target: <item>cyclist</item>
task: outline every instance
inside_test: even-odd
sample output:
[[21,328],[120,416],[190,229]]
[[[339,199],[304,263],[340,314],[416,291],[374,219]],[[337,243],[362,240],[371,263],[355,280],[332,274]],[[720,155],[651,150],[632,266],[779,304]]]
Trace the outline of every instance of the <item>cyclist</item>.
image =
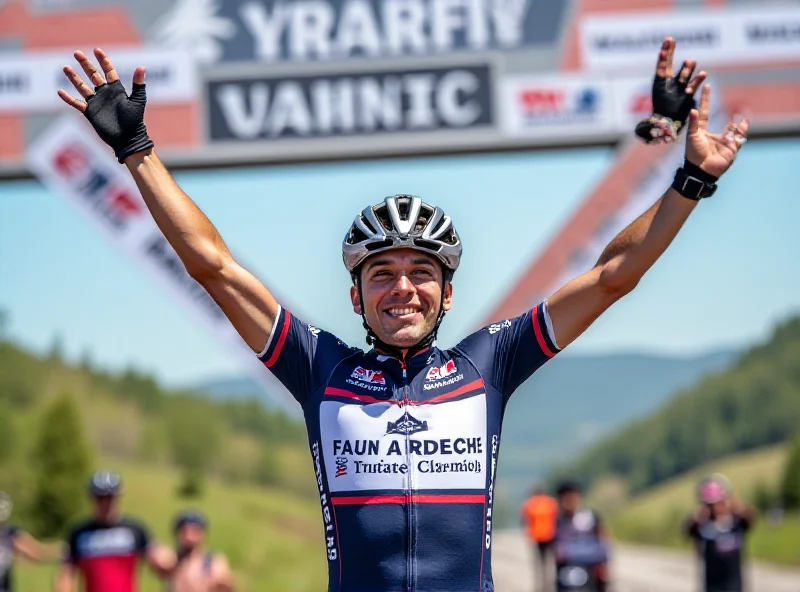
[[47,545],[40,542],[24,531],[14,526],[8,522],[13,508],[12,498],[5,492],[0,490],[0,592],[11,592],[13,588],[12,570],[14,557],[21,557],[29,561],[40,563],[48,561],[58,561],[63,553],[60,545]]
[[544,590],[547,586],[546,582],[549,581],[551,546],[555,533],[555,528],[558,511],[558,502],[552,497],[546,494],[543,488],[535,487],[530,496],[523,504],[520,511],[521,517],[525,527],[526,533],[535,550],[535,557],[536,571],[538,575],[540,589]]
[[573,481],[564,481],[557,487],[557,494],[559,509],[553,544],[556,568],[557,591],[566,590],[579,587],[575,583],[574,570],[578,569],[581,576],[578,580],[582,582],[585,576],[595,592],[606,592],[608,585],[608,536],[599,514],[593,510],[582,507],[581,489],[578,483]]
[[[703,88],[699,110],[692,110],[694,95],[706,73],[691,78],[695,63],[689,60],[673,77],[674,40],[667,39],[660,53],[654,92],[667,97],[660,126],[650,129],[655,140],[659,131],[688,129],[685,163],[661,199],[609,243],[595,266],[520,316],[488,325],[447,351],[433,345],[441,321],[453,304],[453,276],[461,260],[462,244],[451,218],[438,208],[410,195],[394,195],[356,215],[342,243],[344,264],[353,281],[350,294],[353,311],[362,317],[371,351],[348,347],[329,333],[301,322],[277,302],[268,289],[234,260],[213,224],[178,186],[159,159],[143,121],[146,100],[144,67],[134,70],[132,93],[128,97],[109,58],[99,48],[94,51],[100,70],[80,51],[73,54],[92,85],[88,84],[69,66],[64,72],[84,101],[59,90],[60,98],[84,115],[131,173],[156,223],[184,264],[187,272],[205,288],[244,340],[303,407],[322,511],[330,591],[456,591],[493,589],[490,564],[495,474],[502,417],[509,397],[524,380],[589,327],[612,304],[632,290],[671,242],[702,197],[711,195],[745,139],[748,123],[733,123],[722,138],[707,131],[710,87]],[[307,224],[296,223],[299,241],[308,242]],[[482,216],[494,209],[488,200]]]
[[699,558],[703,566],[703,592],[743,592],[744,584],[742,573],[742,557],[746,536],[752,526],[755,516],[755,510],[730,496],[730,484],[724,476],[716,474],[703,479],[698,486],[698,500],[700,504],[693,516],[686,524],[685,533],[694,541]]
[[234,590],[233,579],[227,559],[224,554],[207,550],[205,546],[205,538],[208,526],[207,520],[201,513],[193,511],[182,511],[175,518],[173,529],[176,538],[178,563],[170,578],[169,592],[230,592]]
[[119,475],[110,471],[100,470],[93,474],[88,485],[88,492],[92,499],[93,515],[90,519],[74,527],[67,538],[68,553],[56,580],[56,592],[71,592],[76,573],[80,573],[84,582],[85,592],[134,592],[137,588],[137,564],[143,559],[159,576],[164,577],[170,574],[175,564],[174,553],[167,548],[152,542],[146,528],[135,519],[122,516],[119,512],[119,500],[122,490],[122,482]]

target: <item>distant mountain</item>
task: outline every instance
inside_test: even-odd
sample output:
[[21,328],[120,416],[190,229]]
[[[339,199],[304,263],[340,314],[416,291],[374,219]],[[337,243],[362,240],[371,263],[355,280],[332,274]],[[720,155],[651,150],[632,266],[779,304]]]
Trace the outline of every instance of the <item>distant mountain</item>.
[[654,410],[680,390],[689,387],[705,375],[725,369],[738,354],[733,350],[723,350],[690,357],[676,357],[654,354],[571,355],[567,352],[550,361],[512,395],[505,414],[502,451],[498,471],[498,495],[515,506],[528,490],[532,482],[543,475],[552,465],[574,457],[596,441],[630,421]]
[[[675,357],[653,354],[570,355],[567,351],[547,364],[519,389],[510,400],[505,417],[501,458],[498,470],[498,496],[515,507],[535,479],[543,475],[552,465],[574,457],[599,439],[633,419],[651,412],[682,388],[690,386],[704,375],[724,369],[737,354],[732,349],[690,357]],[[258,383],[247,378],[229,377],[194,385],[191,389],[204,392],[215,398],[258,396],[266,402],[266,397]]]
[[268,397],[262,386],[255,380],[245,376],[230,376],[217,378],[190,385],[184,388],[190,391],[201,393],[216,399],[241,398],[249,398],[254,397],[260,399],[266,406],[272,406],[272,401]]

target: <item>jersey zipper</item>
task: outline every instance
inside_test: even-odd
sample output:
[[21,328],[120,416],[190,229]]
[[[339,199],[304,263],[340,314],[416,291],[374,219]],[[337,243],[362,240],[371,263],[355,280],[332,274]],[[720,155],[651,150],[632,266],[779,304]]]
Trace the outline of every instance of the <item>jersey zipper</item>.
[[[414,572],[413,567],[413,548],[414,526],[414,515],[412,499],[413,492],[412,475],[412,463],[410,445],[410,434],[406,433],[405,438],[406,463],[408,467],[408,475],[406,495],[407,523],[407,533],[408,537],[407,554],[407,592],[412,592]],[[402,402],[404,416],[408,411],[408,407],[410,403],[409,394],[409,390],[407,375],[407,366],[405,361],[400,361],[402,372],[403,385],[402,390],[403,397]]]

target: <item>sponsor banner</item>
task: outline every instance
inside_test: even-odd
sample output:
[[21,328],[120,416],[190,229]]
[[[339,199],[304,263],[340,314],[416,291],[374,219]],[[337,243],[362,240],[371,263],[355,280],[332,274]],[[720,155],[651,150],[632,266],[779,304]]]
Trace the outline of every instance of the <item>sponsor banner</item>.
[[509,136],[552,136],[577,135],[587,138],[594,134],[606,134],[614,130],[613,109],[610,83],[604,79],[593,79],[582,76],[541,77],[529,76],[514,76],[503,80],[501,88],[502,120],[503,129]]
[[734,9],[699,11],[685,11],[624,14],[602,14],[587,16],[580,22],[580,43],[583,68],[619,71],[621,69],[652,69],[655,63],[658,51],[665,36],[673,36],[677,42],[675,60],[676,66],[689,56],[704,64],[728,64],[739,65],[770,60],[800,61],[800,6],[767,7],[760,6],[749,9]]
[[211,141],[246,141],[291,138],[305,138],[473,128],[492,125],[493,115],[489,65],[482,65],[280,78],[233,78],[208,81],[205,92],[208,109],[208,136]]
[[635,127],[638,122],[650,116],[652,112],[652,79],[644,77],[611,79],[613,120],[616,128],[620,133],[633,133]]
[[75,116],[64,116],[58,120],[31,145],[27,155],[29,168],[45,186],[65,197],[93,223],[102,230],[106,237],[166,288],[208,327],[217,341],[226,344],[241,357],[244,369],[250,372],[277,404],[296,416],[299,410],[290,394],[266,369],[235,331],[218,306],[198,283],[188,275],[180,259],[158,229],[139,194],[135,183],[125,167],[118,163],[110,149],[99,140],[85,121]]
[[490,467],[486,467],[492,444],[486,440],[487,431],[485,393],[465,399],[437,404],[403,407],[387,402],[362,406],[330,401],[321,404],[320,419],[324,463],[331,491],[336,492],[345,491],[349,492],[375,490],[406,491],[410,478],[415,491],[439,489],[484,489]]
[[420,56],[464,50],[514,49],[531,45],[552,46],[557,42],[566,15],[567,3],[562,0],[412,0],[297,0],[290,2],[271,0],[214,0],[202,2],[178,1],[149,29],[148,38],[153,43],[192,51],[204,63],[240,61],[262,61],[266,62],[409,56]]
[[[75,96],[81,98],[63,73],[64,65],[70,64],[89,82],[68,51],[58,52],[15,54],[13,58],[7,55],[0,63],[0,112],[54,111],[64,108],[64,104],[57,95],[57,89],[63,88]],[[140,48],[133,51],[129,48],[113,49],[107,50],[124,85],[129,91],[135,68],[142,65],[147,67],[146,75],[148,104],[163,104],[191,101],[198,99],[197,68],[191,54],[184,51],[162,50]]]

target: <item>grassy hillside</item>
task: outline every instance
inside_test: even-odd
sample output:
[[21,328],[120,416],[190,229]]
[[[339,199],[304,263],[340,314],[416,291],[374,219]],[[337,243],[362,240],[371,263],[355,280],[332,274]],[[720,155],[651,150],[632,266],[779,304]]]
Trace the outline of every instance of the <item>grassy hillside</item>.
[[[737,496],[747,501],[753,500],[756,488],[763,485],[773,489],[777,485],[787,453],[787,445],[777,445],[731,456],[704,465],[646,491],[624,503],[617,502],[618,508],[608,511],[609,521],[615,537],[623,540],[648,544],[689,547],[687,541],[681,537],[680,529],[682,522],[692,513],[696,496],[696,484],[702,476],[719,471],[731,479]],[[800,515],[789,515],[780,527],[770,526],[762,516],[751,535],[749,549],[753,556],[761,559],[796,565],[800,563]],[[602,496],[595,495],[592,501],[603,506]]]
[[611,475],[619,478],[633,494],[642,491],[704,463],[740,452],[780,443],[794,436],[800,429],[800,317],[794,317],[780,324],[766,342],[755,346],[745,352],[726,370],[705,378],[689,388],[682,391],[659,410],[604,439],[575,461],[558,472],[581,476],[587,484]]
[[[326,579],[319,502],[303,426],[253,400],[243,399],[216,401],[192,392],[165,389],[149,376],[131,368],[114,374],[95,367],[88,358],[77,365],[64,362],[56,343],[49,355],[38,356],[0,336],[0,489],[10,492],[15,502],[12,522],[34,534],[65,531],[61,514],[57,525],[43,527],[35,501],[41,483],[56,481],[40,478],[44,466],[35,452],[42,434],[54,434],[53,423],[43,423],[54,401],[70,401],[76,433],[84,432],[90,453],[87,466],[69,476],[69,487],[78,482],[77,493],[68,499],[83,501],[84,482],[93,468],[103,466],[120,471],[126,484],[125,511],[144,520],[160,540],[169,542],[170,519],[179,507],[196,506],[211,517],[211,546],[227,554],[238,576],[241,590],[316,591],[323,589]],[[21,592],[39,592],[51,589],[56,566],[26,566],[21,562],[17,576]],[[191,469],[207,475],[200,497],[179,500],[176,493]],[[143,591],[164,589],[151,575],[145,575]],[[80,509],[70,505],[68,517]]]
[[[327,579],[319,505],[314,498],[300,498],[284,490],[261,488],[245,485],[229,485],[215,479],[210,482],[204,499],[190,506],[199,508],[208,515],[210,523],[210,547],[226,552],[236,575],[240,590],[268,590],[272,592],[317,592],[324,589]],[[170,523],[175,512],[188,505],[174,496],[178,476],[169,469],[109,459],[104,464],[122,473],[126,482],[126,491],[123,504],[125,512],[144,520],[157,540],[170,544]],[[20,592],[39,592],[51,589],[56,568],[52,566],[32,566],[19,562],[16,576]],[[144,573],[142,592],[154,592],[164,590],[157,579],[149,573]],[[279,470],[291,470],[288,464]]]

